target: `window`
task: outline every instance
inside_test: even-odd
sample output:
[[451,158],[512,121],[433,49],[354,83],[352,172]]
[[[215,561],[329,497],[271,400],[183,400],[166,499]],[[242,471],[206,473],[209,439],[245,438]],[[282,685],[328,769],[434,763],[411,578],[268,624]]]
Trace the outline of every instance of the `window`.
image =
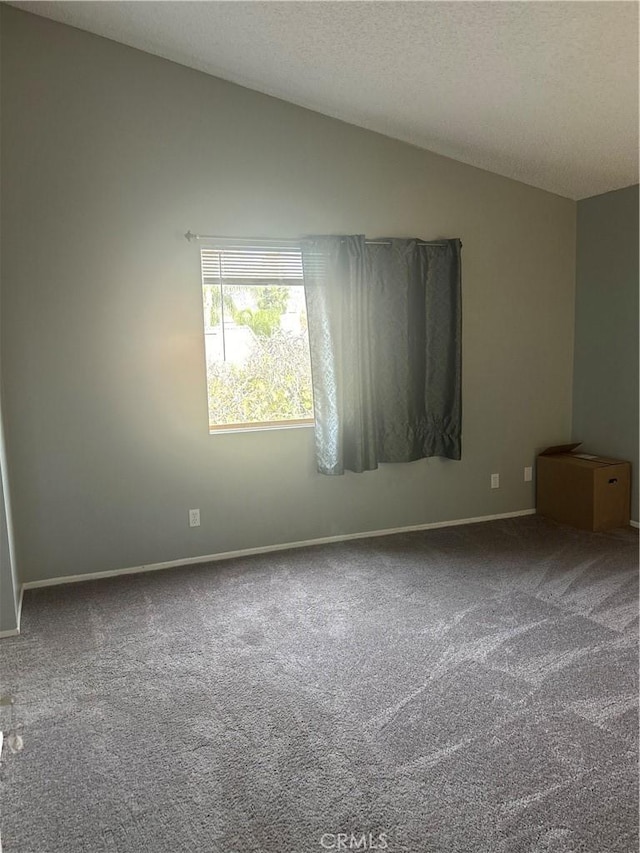
[[313,423],[313,405],[306,307],[301,254],[298,248],[257,247],[201,248],[201,263],[210,433],[219,430],[296,426]]

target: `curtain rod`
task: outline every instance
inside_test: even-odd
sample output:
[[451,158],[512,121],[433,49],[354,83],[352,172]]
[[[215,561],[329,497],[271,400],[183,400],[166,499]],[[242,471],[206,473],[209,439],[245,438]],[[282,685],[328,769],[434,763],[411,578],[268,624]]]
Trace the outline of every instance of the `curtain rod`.
[[[206,235],[194,234],[189,230],[184,235],[187,241],[212,240],[226,241],[245,242],[273,243],[277,245],[285,245],[298,246],[300,243],[300,239],[287,238],[283,239],[269,238],[257,238],[235,237],[216,235]],[[420,241],[416,241],[421,245],[440,246],[449,245],[445,242],[431,241]],[[365,240],[365,244],[372,245],[391,245],[390,241]]]

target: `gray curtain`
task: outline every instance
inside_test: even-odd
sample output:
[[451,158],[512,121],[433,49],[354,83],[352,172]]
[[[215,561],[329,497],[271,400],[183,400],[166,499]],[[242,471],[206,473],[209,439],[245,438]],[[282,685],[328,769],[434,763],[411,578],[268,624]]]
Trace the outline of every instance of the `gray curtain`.
[[316,423],[316,450],[318,471],[325,474],[342,474],[346,470],[360,472],[377,468],[379,462],[407,462],[431,456],[461,459],[461,242],[455,239],[424,243],[416,239],[388,239],[367,243],[363,235],[313,237],[303,241],[302,247]]

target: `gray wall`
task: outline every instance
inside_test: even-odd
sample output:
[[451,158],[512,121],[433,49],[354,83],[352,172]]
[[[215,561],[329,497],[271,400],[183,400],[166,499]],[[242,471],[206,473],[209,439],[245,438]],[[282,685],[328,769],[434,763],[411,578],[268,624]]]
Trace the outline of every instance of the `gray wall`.
[[[575,203],[418,149],[114,43],[4,6],[2,170],[4,174],[3,347],[10,464],[15,481],[14,509],[19,563],[25,580],[64,576],[318,537],[521,510],[533,507],[533,487],[523,481],[523,466],[533,463],[536,448],[570,438],[575,258]],[[188,228],[199,233],[282,237],[310,233],[365,233],[370,236],[460,237],[463,242],[463,460],[459,463],[434,459],[334,479],[315,474],[311,429],[208,435],[198,249],[181,237]],[[188,529],[187,509],[201,509],[202,527]],[[490,473],[501,473],[501,489],[489,490]]]
[[573,435],[574,439],[584,442],[583,450],[630,460],[633,467],[632,519],[638,520],[639,373],[638,368],[639,334],[639,244],[638,185],[579,201],[577,208],[577,239]]
[[[19,585],[15,563],[12,552],[12,536],[11,517],[8,492],[5,484],[7,480],[6,471],[7,467],[6,462],[3,423],[2,400],[2,373],[0,364],[0,633],[16,630],[18,623]],[[2,19],[0,15],[0,81],[1,75]],[[2,210],[1,173],[0,176],[0,222],[2,218]],[[1,232],[0,235],[0,271],[2,266],[1,259]],[[0,129],[2,124],[1,100],[0,102]],[[1,314],[1,286],[0,288],[0,316]],[[0,153],[1,151],[1,132],[0,134]]]

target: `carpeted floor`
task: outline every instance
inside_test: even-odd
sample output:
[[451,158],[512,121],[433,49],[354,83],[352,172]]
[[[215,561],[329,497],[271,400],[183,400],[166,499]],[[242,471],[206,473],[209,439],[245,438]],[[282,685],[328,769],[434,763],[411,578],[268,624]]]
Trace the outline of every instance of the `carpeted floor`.
[[3,853],[320,853],[324,850],[385,849],[394,853],[637,853],[638,703],[638,538],[634,530],[591,535],[530,517],[317,547],[214,564],[27,592],[21,637],[0,643],[2,691],[15,697],[14,721],[22,725],[23,751],[3,750],[1,799]]

